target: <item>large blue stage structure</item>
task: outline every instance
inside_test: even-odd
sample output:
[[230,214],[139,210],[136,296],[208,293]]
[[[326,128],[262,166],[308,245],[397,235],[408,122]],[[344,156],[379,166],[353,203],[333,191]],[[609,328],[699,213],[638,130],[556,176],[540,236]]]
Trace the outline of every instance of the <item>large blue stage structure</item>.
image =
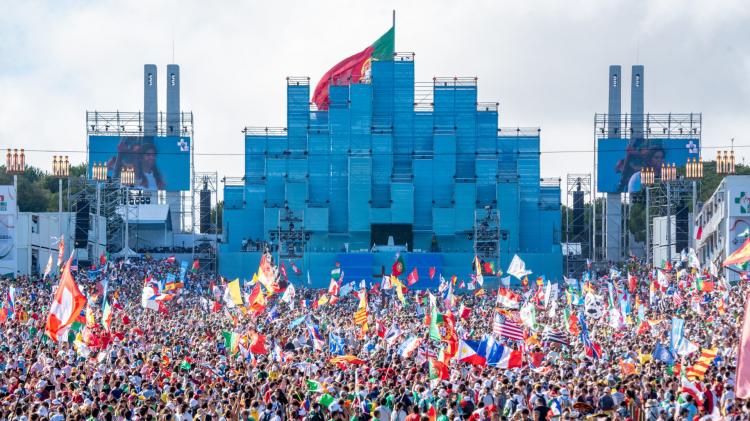
[[[392,60],[372,62],[370,76],[358,83],[330,85],[330,108],[320,111],[310,100],[310,86],[308,77],[287,77],[287,128],[249,127],[245,129],[245,176],[225,179],[223,219],[224,242],[220,245],[219,273],[227,278],[251,279],[258,266],[264,241],[289,269],[292,263],[301,270],[298,276],[288,269],[290,282],[306,284],[308,270],[314,287],[328,286],[331,270],[339,262],[346,280],[380,280],[383,272],[389,274],[397,252],[404,256],[407,274],[416,266],[420,280],[414,287],[432,287],[438,285],[440,273],[448,280],[453,274],[469,283],[479,233],[489,214],[500,218],[495,244],[482,251],[494,257],[482,258],[505,270],[516,253],[531,271],[552,280],[562,276],[560,188],[558,179],[540,180],[540,130],[536,128],[498,128],[498,104],[477,102],[477,78],[434,78],[430,84],[414,84],[414,54],[397,52]],[[485,287],[497,285],[497,277],[485,277]],[[427,272],[433,266],[437,273],[431,281]]]

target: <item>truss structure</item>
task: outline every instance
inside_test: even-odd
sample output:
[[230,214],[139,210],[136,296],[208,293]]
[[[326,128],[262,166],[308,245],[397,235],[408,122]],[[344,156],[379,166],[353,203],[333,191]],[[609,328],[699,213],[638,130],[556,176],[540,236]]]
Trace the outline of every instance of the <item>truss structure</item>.
[[[192,182],[190,220],[190,232],[194,233],[193,250],[193,258],[199,261],[200,271],[212,274],[215,277],[218,272],[217,256],[218,248],[217,242],[218,224],[218,185],[219,181],[217,172],[197,172],[193,171]],[[209,214],[214,208],[213,216],[209,215],[209,223],[208,232],[200,232],[200,221],[202,216],[200,206],[200,192],[205,189],[209,191],[210,197]]]
[[[586,270],[586,260],[593,258],[592,241],[591,206],[586,207],[586,202],[590,203],[592,198],[592,178],[590,173],[586,174],[568,174],[566,182],[566,222],[564,254],[565,262],[565,270],[566,274],[579,273]],[[577,205],[581,207],[580,211],[575,210]]]

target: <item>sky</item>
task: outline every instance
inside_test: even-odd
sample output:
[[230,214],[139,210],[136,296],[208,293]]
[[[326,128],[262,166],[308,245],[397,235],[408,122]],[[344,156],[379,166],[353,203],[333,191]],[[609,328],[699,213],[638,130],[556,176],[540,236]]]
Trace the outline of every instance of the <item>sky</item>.
[[[159,65],[159,109],[165,110],[166,63],[180,64],[182,110],[195,113],[195,170],[218,172],[219,177],[243,175],[243,126],[286,126],[286,76],[309,76],[314,84],[326,70],[345,57],[365,48],[390,27],[392,10],[396,10],[396,51],[415,52],[416,81],[431,81],[434,76],[478,76],[479,101],[500,102],[499,126],[541,127],[541,176],[565,178],[565,174],[591,172],[593,145],[593,114],[606,112],[609,64],[621,64],[629,88],[630,66],[643,63],[646,112],[703,113],[703,146],[729,148],[731,137],[740,160],[750,160],[750,5],[746,0],[716,0],[464,1],[232,1],[212,2],[192,1],[6,1],[0,3],[0,148],[27,148],[27,163],[50,170],[53,154],[68,154],[74,163],[85,161],[85,111],[137,111],[143,108],[143,63]],[[623,89],[623,111],[629,110],[629,89]],[[715,157],[715,149],[704,149],[704,157]]]

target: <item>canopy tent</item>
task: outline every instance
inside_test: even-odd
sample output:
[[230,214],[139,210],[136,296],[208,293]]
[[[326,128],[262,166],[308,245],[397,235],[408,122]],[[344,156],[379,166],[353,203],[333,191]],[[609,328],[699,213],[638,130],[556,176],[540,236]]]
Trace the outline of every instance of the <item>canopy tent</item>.
[[750,261],[750,237],[741,246],[725,259],[722,266],[726,267],[732,265],[740,265],[746,262]]
[[127,258],[134,257],[141,257],[141,255],[128,247],[129,248],[124,248],[118,252],[113,254],[111,257],[117,258],[121,258],[123,257]]

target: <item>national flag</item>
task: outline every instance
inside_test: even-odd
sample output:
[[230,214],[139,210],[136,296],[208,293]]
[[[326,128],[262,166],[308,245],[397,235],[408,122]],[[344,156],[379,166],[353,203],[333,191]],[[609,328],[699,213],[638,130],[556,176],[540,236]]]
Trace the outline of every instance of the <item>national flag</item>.
[[735,388],[735,392],[738,399],[745,399],[750,398],[750,309],[750,300],[746,296],[744,313],[741,331],[739,333],[739,342],[738,349]]
[[64,250],[65,250],[64,234],[61,234],[61,235],[58,242],[58,251],[57,266],[60,267],[63,263]]
[[542,335],[542,342],[552,343],[558,343],[564,345],[569,346],[569,342],[565,334],[561,332],[554,330],[545,330]]
[[403,256],[399,253],[398,253],[396,257],[396,260],[392,266],[392,270],[391,275],[395,277],[397,277],[401,275],[405,270],[405,264]]
[[472,294],[476,297],[481,297],[486,295],[486,291],[482,288],[481,288],[477,290]]
[[479,355],[478,350],[480,345],[479,341],[467,340],[459,339],[459,343],[458,350],[456,355],[456,359],[460,362],[468,363],[474,365],[486,365],[486,358]]
[[336,400],[334,397],[327,393],[322,394],[318,399],[318,403],[322,406],[329,408]]
[[675,360],[674,356],[667,347],[663,346],[659,341],[657,343],[652,354],[653,360],[660,361],[668,365],[674,364]]
[[446,365],[442,362],[435,358],[428,358],[429,374],[430,380],[448,380],[450,377],[450,371]]
[[500,314],[496,313],[494,317],[493,326],[493,333],[498,336],[514,340],[523,340],[524,338],[523,328],[519,324]]
[[298,276],[301,274],[301,270],[298,268],[294,262],[291,262],[291,268],[294,274]]
[[580,336],[586,355],[596,360],[600,359],[602,354],[601,347],[597,344],[592,341],[589,336],[589,332],[585,320],[585,318],[582,314],[580,318],[581,330]]
[[749,261],[750,261],[750,238],[747,238],[743,244],[736,250],[725,259],[722,265],[726,267],[733,265],[740,265]]
[[224,297],[224,301],[228,306],[241,305],[243,304],[242,296],[240,290],[239,279],[237,278],[227,284],[225,291]]
[[434,267],[430,267],[428,272],[430,280],[432,280],[433,279],[436,272],[436,268],[433,266]]
[[391,283],[396,290],[397,295],[403,306],[406,303],[405,298],[403,291],[405,287],[396,277],[392,276],[391,277]]
[[411,336],[399,346],[398,350],[398,354],[403,358],[409,358],[422,342],[422,339],[414,336]]
[[79,269],[78,264],[78,260],[77,255],[76,256],[75,254],[72,262],[70,268],[71,271],[76,271],[76,273]]
[[224,343],[225,349],[229,352],[227,353],[236,354],[239,350],[240,335],[238,333],[229,331],[222,331],[222,335],[224,339]]
[[55,293],[50,309],[44,332],[55,342],[66,338],[71,325],[75,320],[86,305],[87,301],[85,296],[81,292],[75,282],[70,272],[70,268],[71,260],[69,259],[63,270],[60,282]]
[[485,261],[482,266],[482,270],[484,274],[495,275],[495,269],[494,262],[489,262]]
[[699,382],[691,380],[683,373],[680,373],[681,381],[681,392],[686,393],[693,397],[697,407],[701,407],[703,403],[703,399],[704,397],[702,389]]
[[323,392],[326,390],[325,389],[321,383],[317,381],[308,379],[306,382],[308,389],[309,392],[315,392],[313,393]]
[[697,240],[701,240],[702,236],[702,226],[698,225],[695,225],[694,227],[695,239]]
[[198,271],[200,268],[200,264],[198,259],[194,259],[193,263],[192,264],[191,271],[194,273],[198,272]]
[[283,262],[281,262],[281,264],[279,268],[279,270],[281,277],[284,281],[288,281],[288,277],[286,268]]
[[329,344],[329,352],[332,354],[341,355],[345,355],[345,339],[342,337],[332,332],[329,332],[329,336],[328,340]]
[[50,253],[48,261],[44,271],[43,278],[45,278],[51,273],[52,269],[53,261],[52,254]]
[[533,272],[526,270],[524,261],[516,254],[513,258],[507,271],[505,272],[515,277],[520,280]]
[[281,300],[282,302],[286,302],[290,307],[294,308],[294,300],[296,293],[296,292],[295,288],[293,284],[289,284],[288,286],[282,295]]
[[372,44],[363,50],[343,60],[327,71],[322,77],[318,83],[313,93],[312,100],[317,106],[319,110],[327,110],[330,104],[329,89],[330,85],[346,85],[359,83],[361,79],[368,79],[370,76],[371,65],[372,61],[392,61],[395,48],[395,27],[391,27],[387,32],[380,37]]
[[254,354],[268,354],[268,351],[265,346],[266,336],[256,332],[250,335],[250,345],[249,350]]
[[328,290],[328,294],[332,296],[338,296],[339,291],[340,287],[336,280],[333,279],[333,276],[330,282]]
[[101,256],[100,254],[99,262],[100,266],[103,266],[107,264],[108,258],[108,253],[102,252]]
[[686,372],[688,379],[697,379],[702,380],[705,376],[706,371],[708,370],[715,359],[718,353],[718,348],[708,349],[701,349],[701,354],[697,361],[696,361],[691,368],[687,368]]
[[521,320],[524,324],[531,329],[536,329],[536,308],[533,302],[527,302],[520,310],[519,315]]
[[337,262],[335,268],[331,270],[330,274],[331,280],[337,283],[340,283],[343,279],[344,272],[343,271],[340,266],[340,263]]
[[418,275],[418,271],[416,267],[414,267],[407,277],[407,286],[411,286],[418,282],[419,278]]
[[340,356],[336,356],[329,359],[329,362],[336,364],[345,364],[362,365],[366,363],[366,361],[358,358],[352,355],[342,355]]
[[107,331],[110,331],[111,329],[112,313],[112,309],[109,304],[108,300],[104,299],[104,308],[102,314],[102,324]]
[[[250,294],[246,296],[247,300],[247,305],[250,310],[255,313],[258,314],[264,310],[267,304],[266,298],[261,289],[260,284],[256,284]],[[241,301],[238,305],[242,305]],[[293,286],[292,289],[293,292]]]
[[520,295],[507,288],[499,288],[497,298],[497,304],[501,307],[512,309],[516,309],[519,308],[521,299]]

